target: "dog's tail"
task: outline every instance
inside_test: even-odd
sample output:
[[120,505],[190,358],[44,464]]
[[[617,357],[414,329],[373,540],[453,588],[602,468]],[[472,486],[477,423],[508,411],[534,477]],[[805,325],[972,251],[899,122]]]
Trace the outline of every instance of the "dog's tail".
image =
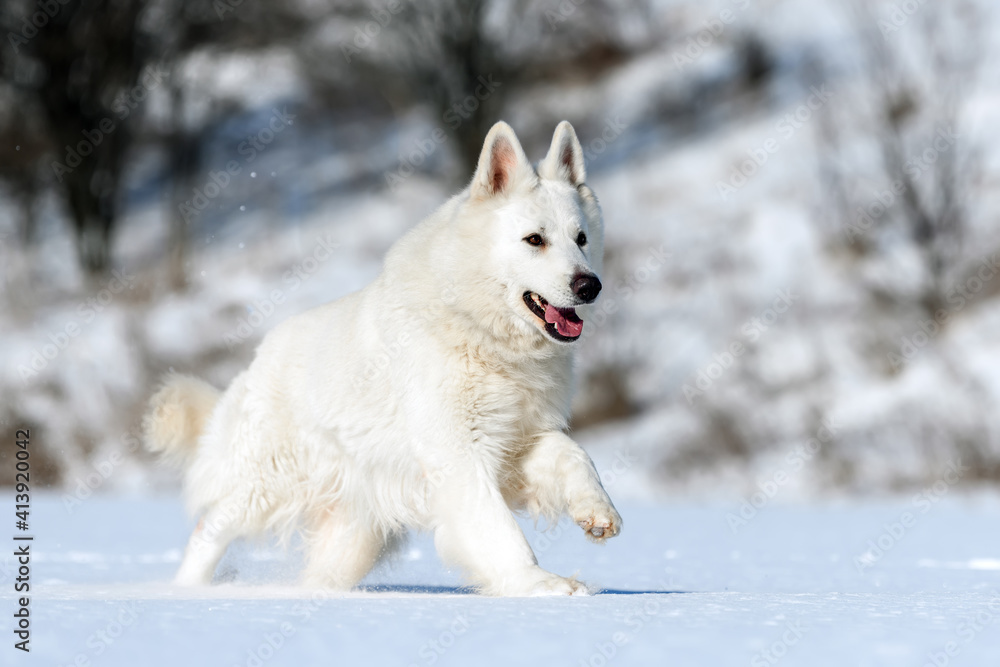
[[150,400],[148,411],[143,419],[143,432],[147,449],[159,453],[169,463],[186,468],[196,454],[198,440],[221,394],[219,390],[205,382],[193,377],[172,373],[165,378],[162,386]]

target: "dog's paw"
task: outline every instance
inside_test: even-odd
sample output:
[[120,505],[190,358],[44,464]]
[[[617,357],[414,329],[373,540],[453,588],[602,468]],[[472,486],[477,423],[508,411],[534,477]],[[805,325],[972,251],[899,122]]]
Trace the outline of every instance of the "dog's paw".
[[546,573],[547,576],[543,578],[528,590],[528,595],[533,597],[548,596],[587,596],[591,594],[586,586],[574,577],[562,577],[554,574]]
[[604,502],[600,502],[579,511],[573,513],[573,519],[584,531],[586,536],[593,541],[602,542],[607,539],[618,535],[621,529],[622,521],[620,516],[613,506]]
[[534,566],[517,574],[483,586],[481,590],[484,594],[505,597],[577,596],[590,596],[590,590],[581,582],[574,577],[563,577]]

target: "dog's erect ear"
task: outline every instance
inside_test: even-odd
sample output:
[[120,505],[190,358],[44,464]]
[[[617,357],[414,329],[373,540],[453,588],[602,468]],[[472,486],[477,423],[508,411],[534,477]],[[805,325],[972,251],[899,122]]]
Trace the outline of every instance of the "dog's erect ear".
[[539,166],[539,175],[543,178],[550,180],[565,180],[575,187],[585,182],[586,176],[584,163],[583,150],[573,127],[569,122],[564,120],[557,127],[548,153]]
[[473,180],[471,190],[473,196],[486,198],[509,193],[520,182],[536,179],[536,175],[521,146],[513,130],[507,123],[500,121],[493,126],[486,137]]

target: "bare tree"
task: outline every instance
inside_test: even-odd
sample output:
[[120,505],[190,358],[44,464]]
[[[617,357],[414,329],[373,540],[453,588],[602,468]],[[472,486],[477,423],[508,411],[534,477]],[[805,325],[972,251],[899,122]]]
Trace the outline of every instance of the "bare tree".
[[10,6],[3,16],[3,29],[10,37],[11,49],[5,53],[4,75],[10,85],[33,102],[42,116],[44,141],[50,149],[49,164],[52,176],[63,195],[71,218],[81,263],[89,272],[102,272],[108,264],[110,240],[120,204],[118,194],[126,152],[132,140],[132,125],[125,120],[134,108],[127,96],[140,82],[144,67],[151,62],[149,31],[141,23],[145,3],[134,0],[115,2],[89,2],[70,0],[41,7],[24,1]]
[[509,97],[526,86],[542,82],[597,76],[631,56],[644,44],[628,40],[619,29],[625,17],[634,16],[639,24],[650,12],[645,0],[621,4],[603,0],[584,3],[511,1],[506,3],[471,0],[437,0],[417,3],[388,3],[393,10],[377,8],[366,2],[338,3],[335,21],[348,21],[348,38],[331,48],[303,48],[305,70],[319,88],[343,86],[345,81],[356,87],[375,87],[394,109],[407,108],[414,104],[426,104],[442,122],[442,129],[454,139],[463,174],[474,168],[486,131],[498,120]]
[[[852,249],[864,254],[878,250],[874,235],[898,224],[923,259],[925,282],[918,304],[929,317],[944,307],[949,283],[961,269],[961,251],[968,225],[968,209],[976,166],[974,155],[960,141],[961,112],[983,57],[978,11],[973,2],[958,0],[952,3],[921,4],[915,15],[900,14],[898,7],[887,8],[852,2],[851,14],[862,49],[863,104],[852,98],[853,109],[836,120],[826,114],[820,125],[820,139],[824,147],[820,167],[826,190],[842,219],[840,228],[847,231],[842,237]],[[881,164],[874,174],[858,168],[847,155],[842,127],[865,128],[865,136],[877,149]],[[887,188],[880,200],[864,185],[859,174],[872,178]]]
[[[277,1],[251,6],[235,0],[70,0],[39,5],[27,0],[13,0],[0,10],[0,24],[11,46],[3,51],[0,83],[10,94],[7,113],[0,113],[0,133],[18,136],[16,152],[0,171],[0,177],[8,180],[24,202],[26,239],[30,235],[34,194],[51,185],[62,196],[71,222],[81,266],[93,275],[108,269],[114,230],[120,214],[125,163],[137,143],[161,142],[167,150],[172,171],[182,180],[197,167],[198,131],[176,121],[158,133],[145,132],[141,124],[145,100],[153,88],[170,85],[174,65],[196,49],[254,49],[295,38],[308,24],[306,17]],[[177,104],[176,88],[171,88],[170,100]],[[20,109],[31,109],[36,115],[28,118]]]

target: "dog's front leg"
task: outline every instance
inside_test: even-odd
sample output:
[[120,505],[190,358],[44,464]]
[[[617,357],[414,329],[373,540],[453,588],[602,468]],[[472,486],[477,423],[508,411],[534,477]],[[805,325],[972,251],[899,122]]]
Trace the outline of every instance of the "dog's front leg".
[[535,515],[557,516],[565,512],[582,528],[591,540],[602,541],[620,533],[622,521],[601,483],[597,472],[591,459],[576,442],[560,431],[542,433],[529,454],[524,458],[522,473],[525,486],[522,492],[524,504]]
[[587,594],[585,586],[574,579],[561,577],[540,568],[532,551],[503,498],[495,474],[486,463],[470,454],[435,477],[429,491],[436,547],[442,559],[464,569],[472,581],[486,594],[511,596]]

